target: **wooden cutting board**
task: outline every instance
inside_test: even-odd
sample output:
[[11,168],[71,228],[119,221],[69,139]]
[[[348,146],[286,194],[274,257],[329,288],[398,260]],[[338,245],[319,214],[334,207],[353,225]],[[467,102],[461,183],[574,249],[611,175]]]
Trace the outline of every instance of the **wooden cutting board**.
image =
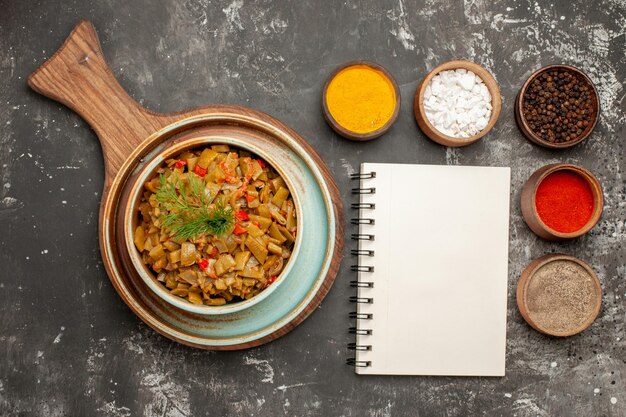
[[[174,340],[192,346],[209,349],[242,349],[266,343],[290,331],[306,318],[320,303],[331,287],[339,267],[343,245],[343,209],[340,195],[331,174],[317,153],[294,131],[279,121],[261,112],[238,106],[207,106],[176,113],[156,113],[143,107],[130,97],[117,81],[106,63],[93,25],[86,20],[78,24],[58,51],[40,67],[29,76],[28,83],[34,90],[64,104],[79,114],[94,130],[101,144],[104,156],[105,176],[99,219],[99,238],[101,253],[108,276],[119,295],[138,317],[158,332]],[[134,174],[157,153],[183,137],[193,136],[193,132],[217,128],[227,137],[230,131],[244,132],[251,142],[258,144],[270,142],[289,151],[298,162],[302,162],[315,180],[308,185],[322,196],[329,233],[318,237],[325,240],[325,258],[302,279],[309,286],[298,289],[303,295],[270,326],[255,330],[255,320],[241,328],[251,330],[230,338],[224,335],[229,333],[228,322],[208,316],[198,316],[178,309],[166,303],[149,290],[128,262],[128,255],[123,244],[123,230],[120,213],[127,202],[126,191],[132,183]],[[252,313],[248,311],[247,315],[232,317],[232,321],[249,320]],[[224,333],[212,334],[217,325]]]

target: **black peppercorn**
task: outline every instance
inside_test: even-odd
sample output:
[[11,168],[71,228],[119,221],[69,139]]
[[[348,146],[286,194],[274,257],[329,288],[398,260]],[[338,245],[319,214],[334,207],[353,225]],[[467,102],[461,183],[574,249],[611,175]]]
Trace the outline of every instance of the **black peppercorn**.
[[559,143],[573,141],[581,137],[593,123],[593,109],[594,105],[589,93],[591,89],[586,80],[578,74],[565,69],[545,72],[534,79],[523,94],[522,114],[531,130],[537,135],[548,142]]

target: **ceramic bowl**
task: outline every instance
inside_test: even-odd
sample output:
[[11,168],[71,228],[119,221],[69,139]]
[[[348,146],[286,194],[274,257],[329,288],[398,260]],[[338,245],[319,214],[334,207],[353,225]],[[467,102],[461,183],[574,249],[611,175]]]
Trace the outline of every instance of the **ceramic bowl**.
[[[322,99],[322,108],[324,117],[331,128],[338,134],[348,139],[356,141],[368,141],[379,137],[388,131],[396,120],[400,111],[401,103],[401,97],[400,90],[396,81],[390,72],[380,65],[373,62],[361,60],[350,61],[343,64],[336,68],[328,77],[323,88]],[[346,129],[335,120],[329,110],[327,103],[326,96],[329,85],[336,75],[343,70],[353,66],[367,66],[384,74],[389,80],[394,88],[396,100],[394,112],[389,120],[381,127],[374,131],[366,133],[359,133]]]
[[296,210],[298,231],[302,230],[302,220],[299,214],[302,213],[299,193],[290,178],[298,174],[298,168],[286,157],[279,155],[270,155],[262,147],[231,137],[218,141],[195,136],[191,133],[190,137],[181,137],[178,141],[154,156],[147,162],[138,176],[130,191],[129,204],[124,216],[126,248],[134,267],[142,279],[151,290],[165,301],[183,310],[193,313],[204,315],[220,315],[234,313],[251,307],[261,302],[277,290],[289,273],[299,252],[302,239],[301,233],[297,234],[291,256],[274,283],[250,299],[226,304],[221,306],[211,306],[194,304],[183,298],[171,294],[169,290],[160,282],[156,278],[155,274],[143,261],[133,242],[133,233],[138,224],[139,216],[138,206],[143,192],[143,184],[154,177],[157,168],[162,166],[163,162],[183,152],[212,145],[222,144],[248,151],[259,156],[274,168],[279,173],[286,183],[293,199]]
[[[531,230],[538,236],[547,240],[566,240],[576,238],[588,232],[599,220],[601,216],[603,208],[603,196],[600,184],[596,177],[589,171],[582,167],[576,165],[563,163],[557,163],[544,166],[533,173],[523,186],[521,196],[521,208],[524,220]],[[570,171],[580,175],[587,183],[591,189],[593,195],[594,205],[591,217],[585,225],[580,229],[574,232],[566,233],[559,232],[546,225],[541,219],[536,208],[536,196],[537,190],[540,184],[548,175],[560,170]]]
[[[518,127],[526,138],[534,143],[547,148],[556,149],[563,149],[571,147],[583,141],[590,135],[597,123],[600,110],[600,104],[597,91],[594,84],[588,76],[578,68],[567,65],[549,65],[538,70],[531,74],[521,88],[516,97],[514,108],[515,117]],[[580,137],[573,141],[561,143],[553,143],[545,140],[533,132],[526,120],[523,114],[523,97],[530,84],[538,77],[544,73],[552,70],[567,70],[578,75],[583,80],[591,87],[592,96],[591,98],[594,104],[594,109],[592,117],[592,123],[585,129]]]
[[[560,254],[548,254],[532,261],[524,270],[521,275],[517,286],[516,297],[518,308],[522,316],[528,324],[536,330],[544,334],[560,337],[572,336],[585,330],[592,324],[600,313],[602,301],[602,290],[600,282],[597,276],[590,266],[581,260],[571,256]],[[589,276],[593,284],[595,295],[595,301],[593,310],[582,324],[577,327],[564,332],[557,332],[544,326],[532,318],[532,314],[528,306],[528,301],[527,292],[535,274],[538,271],[544,266],[555,261],[566,261],[576,263],[585,270]]]
[[[500,90],[496,81],[490,73],[483,67],[473,62],[462,60],[455,60],[444,63],[438,66],[428,73],[422,80],[417,88],[414,99],[414,114],[419,127],[425,135],[435,142],[445,146],[456,147],[460,147],[469,145],[479,140],[487,134],[494,126],[499,117],[501,110],[501,97]],[[473,72],[481,78],[491,94],[492,102],[492,109],[491,116],[486,127],[477,134],[467,138],[448,136],[436,129],[427,118],[424,107],[424,93],[432,78],[442,71],[464,69]]]

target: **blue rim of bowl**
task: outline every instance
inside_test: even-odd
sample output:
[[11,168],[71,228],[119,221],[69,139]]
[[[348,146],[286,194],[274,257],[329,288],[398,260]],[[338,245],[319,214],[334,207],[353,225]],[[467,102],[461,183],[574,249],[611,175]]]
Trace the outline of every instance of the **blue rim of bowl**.
[[[224,350],[242,349],[261,345],[277,338],[292,330],[313,312],[310,306],[317,307],[330,290],[339,267],[332,265],[336,255],[342,257],[339,248],[343,248],[343,237],[340,226],[343,212],[336,209],[337,204],[333,200],[331,190],[333,182],[329,183],[324,177],[321,158],[317,160],[306,147],[304,140],[277,120],[263,113],[247,109],[245,113],[238,107],[221,108],[216,112],[214,105],[196,109],[205,113],[187,116],[153,133],[126,158],[109,189],[105,188],[100,212],[101,220],[99,231],[102,257],[105,261],[105,268],[113,286],[127,306],[146,324],[160,334],[176,342],[198,348]],[[118,250],[115,245],[115,226],[121,215],[108,218],[119,209],[119,199],[128,177],[141,170],[142,161],[150,159],[162,149],[166,139],[179,132],[199,126],[215,124],[237,124],[253,129],[274,138],[300,160],[316,186],[323,203],[326,222],[324,229],[324,251],[322,260],[310,273],[314,274],[305,288],[306,292],[290,303],[289,310],[273,321],[235,335],[215,336],[210,327],[212,321],[223,316],[217,315],[211,316],[191,315],[173,307],[155,295],[151,299],[138,287],[128,275],[118,257]],[[270,120],[260,120],[259,116],[264,116]],[[173,312],[166,311],[168,305]],[[262,303],[253,308],[268,304]]]

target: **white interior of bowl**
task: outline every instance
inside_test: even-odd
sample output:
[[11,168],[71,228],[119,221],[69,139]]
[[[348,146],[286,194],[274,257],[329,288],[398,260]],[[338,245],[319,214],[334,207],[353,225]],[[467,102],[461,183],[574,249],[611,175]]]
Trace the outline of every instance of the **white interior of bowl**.
[[281,176],[289,188],[296,210],[298,231],[292,253],[285,266],[274,283],[250,299],[219,306],[211,306],[194,304],[182,298],[171,294],[165,286],[157,280],[154,274],[145,264],[135,246],[133,238],[135,221],[137,214],[137,208],[144,186],[136,186],[129,198],[130,203],[125,213],[125,242],[133,265],[142,279],[150,289],[165,301],[183,310],[202,315],[221,315],[237,312],[253,306],[268,297],[283,282],[283,277],[287,276],[293,264],[292,260],[298,255],[302,239],[302,222],[300,216],[302,209],[297,189],[283,168],[270,155],[260,148],[234,138],[224,138],[220,140],[198,136],[198,137],[182,141],[158,154],[143,167],[136,184],[143,184],[153,175],[155,170],[166,160],[184,151],[210,145],[224,144],[250,152],[259,156],[269,163]]

